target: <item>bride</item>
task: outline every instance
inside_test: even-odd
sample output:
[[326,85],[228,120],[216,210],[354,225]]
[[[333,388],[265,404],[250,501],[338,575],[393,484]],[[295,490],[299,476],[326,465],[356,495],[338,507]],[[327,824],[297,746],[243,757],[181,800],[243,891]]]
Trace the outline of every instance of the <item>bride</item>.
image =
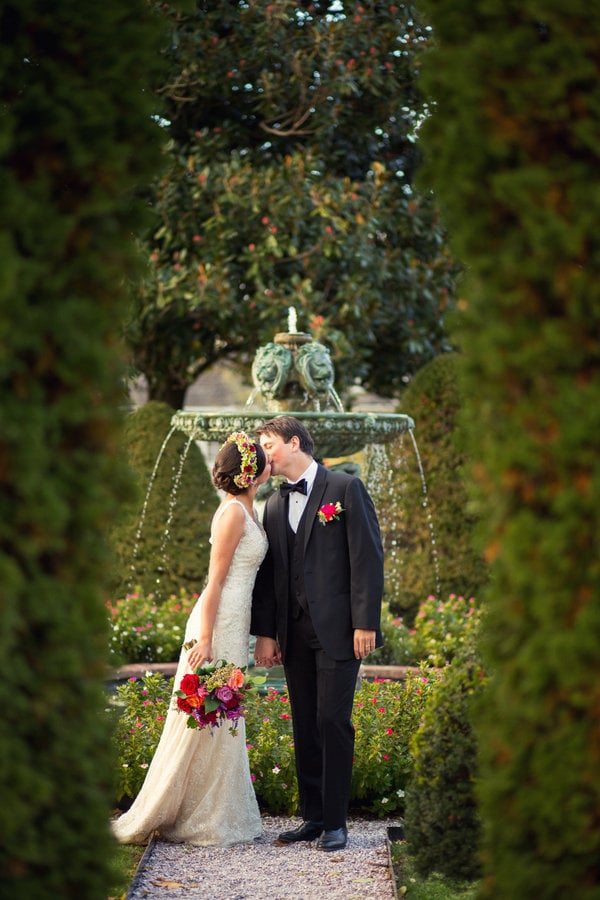
[[[214,729],[187,729],[187,716],[177,710],[172,701],[159,743],[140,792],[129,810],[110,823],[119,843],[144,843],[155,830],[163,840],[201,845],[225,846],[252,840],[262,833],[261,819],[249,771],[244,720],[239,719],[237,735],[231,735],[226,724]],[[241,431],[229,436],[216,457],[213,469],[213,483],[227,495],[214,515],[211,530],[211,552],[207,585],[188,618],[184,642],[197,641],[190,651],[182,650],[174,684],[176,691],[183,676],[210,661],[223,659],[239,666],[247,666],[252,591],[257,570],[266,553],[267,539],[254,510],[253,502],[257,489],[270,476],[270,466],[260,445]]]

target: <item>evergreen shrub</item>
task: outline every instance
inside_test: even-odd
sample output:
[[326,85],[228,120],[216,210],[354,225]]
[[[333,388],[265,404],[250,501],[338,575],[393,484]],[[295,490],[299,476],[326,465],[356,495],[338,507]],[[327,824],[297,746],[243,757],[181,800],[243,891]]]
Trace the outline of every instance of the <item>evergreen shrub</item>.
[[477,744],[472,722],[474,702],[481,697],[485,678],[483,670],[471,643],[445,670],[428,697],[421,722],[412,739],[410,749],[413,756],[413,773],[407,790],[405,828],[409,851],[418,871],[424,875],[437,872],[450,877],[468,880],[479,876],[481,827],[475,792],[477,773]]
[[385,447],[385,461],[380,459],[377,464],[378,476],[369,482],[377,506],[385,549],[386,595],[391,611],[403,615],[410,624],[423,598],[431,594],[441,597],[453,592],[468,595],[479,595],[488,578],[488,567],[474,543],[475,516],[468,497],[464,479],[464,465],[471,452],[468,439],[459,432],[458,418],[464,397],[458,382],[458,353],[448,353],[437,357],[419,370],[401,396],[398,409],[415,420],[414,436],[422,464],[426,485],[424,495],[418,462],[410,437],[403,436]]
[[113,596],[120,598],[140,587],[145,594],[153,593],[157,604],[165,600],[173,593],[177,594],[181,588],[200,594],[208,571],[210,524],[219,500],[200,449],[181,432],[175,430],[168,439],[159,463],[159,453],[171,430],[172,408],[165,403],[151,401],[130,414],[125,423],[124,444],[128,462],[134,473],[138,491],[135,502],[128,505],[112,530],[112,541],[118,561],[114,575]]
[[112,781],[103,684],[107,659],[106,576],[110,563],[105,533],[131,483],[116,453],[120,433],[125,363],[118,335],[129,301],[127,284],[141,274],[134,235],[147,219],[148,208],[133,196],[159,171],[161,136],[150,86],[159,60],[160,34],[144,0],[81,3],[77,0],[4,0],[0,10],[0,365],[0,815],[0,894],[9,900],[105,900],[111,878],[112,839],[107,827]]
[[600,667],[600,574],[598,547],[600,528],[600,232],[600,94],[597,75],[600,56],[600,5],[582,1],[540,3],[535,0],[427,0],[437,48],[423,58],[423,80],[436,108],[419,133],[427,162],[422,177],[435,191],[466,274],[454,326],[463,354],[467,426],[471,450],[470,479],[481,538],[493,574],[485,594],[489,687],[477,724],[481,754],[480,805],[484,823],[484,896],[500,900],[527,900],[541,893],[546,899],[592,900],[600,895],[600,760],[598,671]]

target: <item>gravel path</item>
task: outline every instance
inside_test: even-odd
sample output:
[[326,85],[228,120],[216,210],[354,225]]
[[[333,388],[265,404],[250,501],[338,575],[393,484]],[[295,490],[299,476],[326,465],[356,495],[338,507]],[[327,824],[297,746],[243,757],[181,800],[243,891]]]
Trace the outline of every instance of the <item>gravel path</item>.
[[387,845],[387,828],[397,822],[354,819],[349,820],[349,839],[345,850],[338,852],[325,852],[317,850],[314,843],[300,843],[284,847],[273,844],[279,832],[298,825],[300,820],[285,818],[263,818],[264,834],[253,843],[227,848],[205,848],[157,841],[151,844],[141,863],[126,900],[240,900],[314,900],[325,897],[329,900],[393,900],[395,893],[390,873]]

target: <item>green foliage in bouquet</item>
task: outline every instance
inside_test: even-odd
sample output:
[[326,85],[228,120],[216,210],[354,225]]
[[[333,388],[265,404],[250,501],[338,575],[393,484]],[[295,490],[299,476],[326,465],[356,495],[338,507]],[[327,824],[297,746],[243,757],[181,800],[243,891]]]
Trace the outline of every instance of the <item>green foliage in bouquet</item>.
[[145,593],[154,593],[158,603],[183,586],[199,593],[202,589],[208,569],[210,525],[219,500],[201,452],[195,442],[188,445],[188,438],[180,432],[174,432],[168,441],[153,481],[140,535],[139,529],[144,502],[161,447],[171,428],[172,408],[163,403],[149,402],[128,416],[125,427],[124,442],[127,459],[134,472],[138,491],[135,501],[127,506],[112,529],[111,536],[117,559],[113,580],[113,596],[123,597],[139,584]]
[[468,880],[480,875],[480,851],[481,825],[475,791],[477,772],[477,745],[473,724],[474,703],[482,697],[485,675],[474,648],[474,643],[470,642],[445,671],[428,696],[421,722],[409,746],[414,758],[414,773],[407,791],[405,829],[411,855],[419,872],[424,875],[436,871],[450,877]]
[[110,659],[112,664],[116,666],[132,663],[146,662],[151,663],[176,661],[180,653],[188,617],[198,598],[198,594],[191,594],[183,588],[160,602],[152,592],[146,596],[140,588],[122,599],[107,602],[110,632]]

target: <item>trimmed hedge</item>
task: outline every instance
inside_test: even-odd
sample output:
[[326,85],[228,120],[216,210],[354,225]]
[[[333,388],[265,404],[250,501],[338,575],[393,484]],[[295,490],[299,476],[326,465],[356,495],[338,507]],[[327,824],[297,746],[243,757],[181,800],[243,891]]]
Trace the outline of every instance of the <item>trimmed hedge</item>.
[[[144,503],[160,449],[171,428],[172,407],[153,400],[129,415],[125,426],[124,443],[128,461],[134,471],[138,491],[134,503],[128,505],[112,531],[111,537],[118,559],[113,582],[113,598],[121,598],[140,587],[145,594],[153,593],[158,603],[184,588],[190,592],[201,593],[208,569],[210,525],[219,500],[201,452],[194,441],[188,446],[188,438],[179,431],[173,433],[166,446],[151,487],[139,540],[138,535]],[[181,473],[178,485],[176,479],[181,467]]]
[[462,471],[472,449],[458,428],[458,419],[463,400],[458,381],[458,353],[449,353],[437,357],[418,371],[400,398],[399,410],[415,419],[415,439],[423,467],[427,491],[426,507],[418,464],[410,437],[404,436],[385,447],[387,462],[384,481],[377,479],[374,490],[386,554],[386,596],[392,611],[412,621],[422,600],[431,594],[441,598],[451,593],[479,596],[488,579],[488,567],[474,543],[476,518],[470,505]]
[[481,699],[484,682],[484,672],[471,643],[444,671],[428,698],[421,722],[411,741],[411,751],[413,758],[413,775],[407,790],[405,826],[410,853],[420,874],[427,875],[436,871],[453,879],[472,880],[480,875],[481,824],[475,789],[477,774],[477,744],[473,726],[474,704]]
[[107,655],[107,633],[104,584],[110,558],[103,536],[131,482],[116,456],[122,399],[123,354],[116,338],[128,301],[126,280],[139,276],[138,256],[131,236],[146,218],[143,205],[132,200],[133,191],[156,174],[160,159],[160,131],[150,115],[156,111],[147,88],[157,63],[160,36],[143,0],[82,3],[76,0],[4,0],[0,14],[0,252],[3,259],[0,274],[0,690],[0,894],[11,900],[105,900],[111,880],[112,840],[106,823],[110,812],[111,762],[103,686]]
[[480,800],[485,824],[485,896],[495,898],[597,898],[600,893],[600,762],[598,670],[600,666],[600,568],[598,561],[600,473],[600,228],[600,92],[598,88],[600,49],[600,6],[582,1],[540,3],[527,0],[441,0],[427,4],[439,47],[424,59],[423,78],[437,109],[421,131],[427,162],[422,177],[437,190],[456,249],[467,271],[456,331],[465,359],[470,442],[475,454],[470,470],[487,556],[493,566],[492,584],[487,592],[490,686],[478,727],[482,756]]

